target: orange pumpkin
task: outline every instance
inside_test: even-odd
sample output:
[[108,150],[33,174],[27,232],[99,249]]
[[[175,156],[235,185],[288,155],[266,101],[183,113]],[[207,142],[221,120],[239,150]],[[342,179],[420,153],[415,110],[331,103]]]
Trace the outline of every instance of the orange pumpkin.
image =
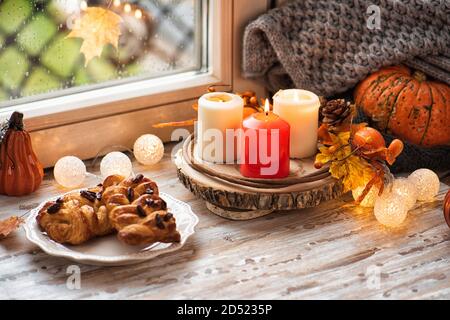
[[358,84],[354,92],[355,102],[374,123],[379,130],[389,132],[403,140],[420,145],[427,146],[450,145],[450,86],[436,81],[428,81],[422,73],[418,72],[412,73],[409,68],[401,65],[384,68],[372,74]]
[[29,194],[35,191],[40,185],[43,179],[43,168],[36,156],[33,150],[29,133],[24,130],[23,125],[23,114],[18,112],[14,112],[10,119],[6,133],[0,146],[0,194],[11,196],[21,196]]

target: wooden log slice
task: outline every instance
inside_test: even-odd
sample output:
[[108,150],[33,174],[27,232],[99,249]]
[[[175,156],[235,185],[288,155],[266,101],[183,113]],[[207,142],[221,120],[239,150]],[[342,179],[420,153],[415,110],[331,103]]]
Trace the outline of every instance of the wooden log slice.
[[[264,185],[264,181],[258,181],[255,185],[243,183],[239,178],[234,180],[228,176],[223,176],[224,168],[217,170],[219,174],[215,175],[215,164],[209,164],[206,171],[201,167],[194,165],[186,155],[186,151],[190,146],[191,142],[187,141],[184,148],[177,155],[176,162],[178,169],[178,177],[185,187],[198,197],[206,201],[210,210],[214,213],[227,218],[238,220],[252,219],[279,210],[291,210],[317,206],[321,203],[341,196],[343,192],[342,184],[327,173],[321,172],[317,174],[309,172],[308,179],[304,182],[283,185],[279,183],[275,185],[269,183]],[[299,174],[305,174],[305,170],[299,170]],[[296,179],[289,177],[291,181]]]
[[269,187],[278,188],[306,182],[315,181],[321,178],[329,177],[328,166],[324,166],[318,170],[314,166],[314,157],[300,160],[298,159],[290,159],[290,173],[288,177],[280,179],[278,178],[271,179],[249,178],[242,176],[238,164],[220,164],[203,161],[198,155],[197,145],[192,141],[192,134],[185,142],[183,146],[183,158],[197,171],[234,183],[265,189]]
[[226,208],[221,207],[208,202],[206,202],[206,206],[208,210],[217,215],[227,219],[236,220],[248,220],[258,218],[270,214],[274,212],[274,210],[242,210]]

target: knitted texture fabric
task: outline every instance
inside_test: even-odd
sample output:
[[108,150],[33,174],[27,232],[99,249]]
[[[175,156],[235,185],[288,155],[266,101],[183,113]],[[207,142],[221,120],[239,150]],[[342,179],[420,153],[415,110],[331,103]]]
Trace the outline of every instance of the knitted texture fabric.
[[269,11],[247,26],[244,37],[243,67],[244,75],[250,78],[263,80],[268,88],[274,92],[282,88],[295,87],[310,90],[320,95],[330,96],[350,89],[369,74],[384,66],[404,63],[450,85],[450,0],[302,0],[292,0],[282,7]]

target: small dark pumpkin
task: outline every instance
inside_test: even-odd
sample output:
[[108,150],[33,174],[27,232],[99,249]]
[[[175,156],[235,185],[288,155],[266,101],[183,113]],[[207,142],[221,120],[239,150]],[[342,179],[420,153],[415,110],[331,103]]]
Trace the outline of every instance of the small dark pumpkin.
[[444,214],[445,219],[449,227],[450,227],[450,190],[449,190],[446,195],[445,199],[444,200],[444,204],[443,208]]
[[15,111],[10,118],[6,133],[0,146],[0,194],[11,196],[21,196],[29,194],[33,192],[39,187],[42,182],[44,174],[42,165],[37,158],[32,148],[31,139],[29,133],[24,130],[23,121],[23,114]]

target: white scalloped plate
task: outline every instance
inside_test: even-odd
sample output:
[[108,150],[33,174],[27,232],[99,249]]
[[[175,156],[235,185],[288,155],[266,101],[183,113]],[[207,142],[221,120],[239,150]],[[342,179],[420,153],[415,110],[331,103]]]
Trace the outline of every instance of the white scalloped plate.
[[44,206],[46,202],[55,200],[59,197],[50,198],[31,211],[24,225],[27,238],[32,242],[38,246],[45,252],[53,256],[63,257],[84,264],[104,266],[116,266],[133,264],[142,262],[156,257],[160,255],[178,250],[182,247],[190,236],[195,233],[194,229],[198,222],[198,218],[193,212],[189,205],[164,193],[159,194],[167,203],[169,209],[175,216],[177,223],[177,228],[181,235],[181,242],[169,244],[157,243],[147,246],[129,246],[120,242],[114,234],[107,236],[93,239],[84,244],[75,246],[69,245],[62,245],[50,239],[45,232],[42,232],[36,220],[39,210]]

